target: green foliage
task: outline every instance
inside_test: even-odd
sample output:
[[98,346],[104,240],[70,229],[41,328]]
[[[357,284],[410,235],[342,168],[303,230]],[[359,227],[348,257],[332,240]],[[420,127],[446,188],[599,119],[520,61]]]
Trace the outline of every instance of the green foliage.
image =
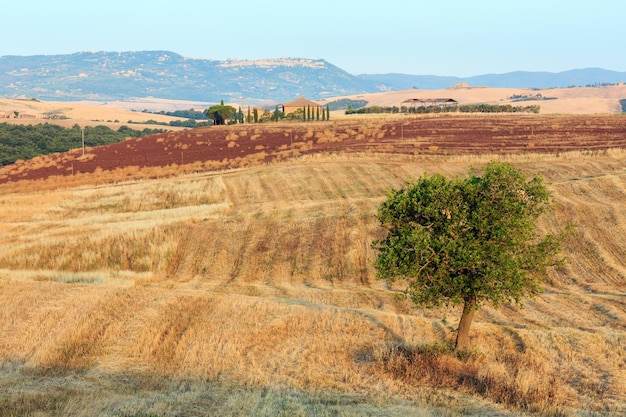
[[513,106],[509,104],[502,105],[492,104],[471,104],[469,105],[433,106],[408,107],[404,106],[400,108],[396,106],[377,106],[363,107],[355,109],[350,106],[345,112],[345,114],[367,114],[390,113],[416,113],[420,114],[425,113],[454,113],[458,112],[463,113],[533,113],[538,114],[540,110],[540,105],[518,106]]
[[213,125],[213,121],[211,120],[204,122],[198,122],[197,120],[193,119],[190,119],[182,121],[178,120],[170,121],[167,125],[174,127],[179,127],[192,128],[204,126],[209,126]]
[[285,117],[286,120],[294,120],[299,121],[303,120],[303,109],[299,108],[294,111],[294,112],[286,114]]
[[555,97],[548,97],[544,96],[540,93],[538,93],[534,95],[532,94],[514,94],[509,97],[513,102],[528,101],[536,101],[555,100],[559,98]]
[[400,112],[400,108],[396,106],[371,106],[369,107],[363,107],[355,109],[353,108],[348,108],[345,112],[345,114],[375,114],[390,113],[394,114]]
[[626,113],[626,99],[621,99],[620,101],[621,109],[622,113]]
[[367,105],[368,101],[364,100],[340,99],[341,100],[336,100],[329,103],[328,104],[331,110],[348,110],[361,108]]
[[241,106],[239,106],[238,111],[236,114],[237,123],[239,123],[243,124],[244,122],[244,114],[242,110]]
[[[538,114],[540,110],[540,105],[518,106],[513,106],[509,104],[502,105],[492,104],[478,104],[474,105],[459,105],[457,110],[462,113],[533,113]],[[458,106],[454,106],[450,107],[457,107]]]
[[212,119],[215,125],[222,125],[227,124],[230,119],[238,112],[233,106],[224,105],[223,99],[219,105],[214,105],[207,109],[205,113],[208,118]]
[[145,109],[141,113],[147,113],[163,115],[182,118],[187,118],[187,120],[175,120],[168,122],[161,122],[151,119],[144,122],[135,122],[129,121],[129,123],[159,125],[177,127],[196,128],[194,127],[209,126],[214,122],[208,118],[206,112],[197,111],[193,109],[185,110],[179,110],[171,112],[164,111],[156,112],[150,112]]
[[486,301],[496,306],[513,302],[520,303],[523,297],[537,294],[540,290],[540,278],[546,267],[552,264],[559,249],[560,238],[550,235],[539,239],[535,226],[537,219],[550,205],[548,190],[539,176],[527,180],[524,174],[505,163],[491,162],[485,169],[481,178],[471,171],[467,179],[446,179],[443,175],[424,176],[415,182],[407,182],[404,188],[389,191],[387,199],[378,209],[380,224],[388,230],[387,237],[372,244],[379,252],[376,262],[377,277],[392,282],[402,278],[407,280],[405,292],[415,304],[429,306],[466,304],[470,299],[476,308]]
[[284,113],[280,111],[278,106],[276,106],[275,109],[274,113],[272,114],[271,119],[273,121],[278,121],[285,118],[285,117]]
[[263,112],[259,117],[258,121],[259,123],[263,123],[267,122],[274,121],[274,112],[271,111],[266,109],[267,110],[263,110]]
[[156,113],[157,114],[165,115],[175,117],[185,118],[193,120],[208,120],[206,113],[201,111],[197,111],[193,109],[187,110],[178,110],[169,112],[163,111]]
[[[82,146],[82,137],[81,126],[75,125],[70,129],[48,123],[33,125],[16,125],[0,123],[0,165],[5,165],[13,163],[18,160],[27,160],[34,157],[59,152],[64,152]],[[89,147],[105,145],[122,141],[129,137],[137,137],[164,132],[160,129],[144,129],[140,131],[123,126],[116,131],[104,126],[84,127],[85,145]]]

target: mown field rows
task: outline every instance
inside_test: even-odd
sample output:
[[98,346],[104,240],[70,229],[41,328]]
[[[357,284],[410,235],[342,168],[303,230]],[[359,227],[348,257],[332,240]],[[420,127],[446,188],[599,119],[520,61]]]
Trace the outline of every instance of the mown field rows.
[[[497,156],[396,155],[364,153],[301,156],[295,160],[232,170],[98,184],[98,175],[91,177],[92,184],[50,189],[40,182],[18,192],[10,182],[0,188],[0,415],[53,411],[59,414],[90,415],[272,415],[515,415],[534,412],[547,415],[620,415],[626,411],[626,269],[625,256],[626,155],[622,149],[541,155]],[[437,353],[453,335],[460,311],[453,309],[417,310],[374,277],[372,240],[382,235],[374,214],[387,189],[428,172],[463,176],[471,165],[479,168],[492,158],[504,158],[528,173],[541,173],[550,184],[557,209],[542,220],[542,231],[557,231],[572,221],[576,227],[564,247],[565,267],[550,271],[544,294],[526,303],[526,307],[485,308],[478,313],[471,333],[475,351],[467,360]]]

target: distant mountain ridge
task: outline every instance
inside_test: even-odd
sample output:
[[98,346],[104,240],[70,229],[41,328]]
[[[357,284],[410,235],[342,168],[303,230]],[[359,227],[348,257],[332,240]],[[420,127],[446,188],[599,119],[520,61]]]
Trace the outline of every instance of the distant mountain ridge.
[[251,100],[285,100],[303,96],[326,97],[372,91],[372,84],[348,73],[323,60],[290,58],[249,61],[229,60],[223,61],[186,58],[178,54],[166,51],[145,51],[141,52],[81,52],[69,55],[33,56],[0,56],[0,95],[8,98],[23,97],[50,100],[93,100],[102,101],[146,97],[209,102],[222,100],[239,102],[243,98]]
[[222,100],[233,102],[287,101],[302,96],[318,99],[340,96],[417,88],[422,89],[441,89],[451,87],[458,83],[467,83],[471,86],[534,88],[565,87],[626,81],[626,73],[594,68],[553,73],[543,72],[517,72],[476,76],[467,78],[400,74],[374,74],[352,75],[322,59],[288,58],[253,60],[215,60],[186,58],[170,51],[142,51],[138,52],[80,52],[66,55],[0,56],[0,96],[10,98],[34,98],[43,100],[62,101],[86,100],[105,101],[152,97],[165,99],[208,102],[218,102]]
[[391,89],[403,89],[414,88],[438,90],[448,88],[459,83],[466,83],[470,86],[484,86],[496,88],[535,88],[539,89],[552,88],[564,88],[574,86],[580,86],[610,84],[626,82],[626,72],[620,72],[596,68],[587,68],[564,71],[559,73],[518,71],[502,74],[491,74],[466,77],[423,75],[387,74],[361,75],[360,78],[372,81]]

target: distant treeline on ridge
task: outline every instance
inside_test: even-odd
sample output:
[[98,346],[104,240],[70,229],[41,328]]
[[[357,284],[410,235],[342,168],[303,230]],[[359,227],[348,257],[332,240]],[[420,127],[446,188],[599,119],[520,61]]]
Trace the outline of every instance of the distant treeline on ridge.
[[540,105],[518,106],[513,106],[509,104],[500,105],[494,104],[469,104],[465,105],[429,106],[410,107],[404,106],[400,107],[396,106],[373,106],[354,109],[350,107],[345,111],[345,114],[365,114],[388,113],[414,113],[418,114],[427,113],[518,113],[533,113],[538,114],[540,110]]

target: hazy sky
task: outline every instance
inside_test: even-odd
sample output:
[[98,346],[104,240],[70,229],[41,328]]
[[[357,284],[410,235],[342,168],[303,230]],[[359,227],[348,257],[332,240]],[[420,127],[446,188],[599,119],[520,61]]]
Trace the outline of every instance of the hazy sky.
[[187,57],[222,60],[228,58],[249,59],[291,57],[323,59],[353,74],[394,73],[465,76],[510,72],[515,70],[556,72],[579,68],[597,67],[626,72],[626,0],[291,0],[279,1],[113,0],[100,1],[76,0],[11,0],[3,2],[0,12],[0,55],[66,54],[82,51],[113,51],[168,50]]

